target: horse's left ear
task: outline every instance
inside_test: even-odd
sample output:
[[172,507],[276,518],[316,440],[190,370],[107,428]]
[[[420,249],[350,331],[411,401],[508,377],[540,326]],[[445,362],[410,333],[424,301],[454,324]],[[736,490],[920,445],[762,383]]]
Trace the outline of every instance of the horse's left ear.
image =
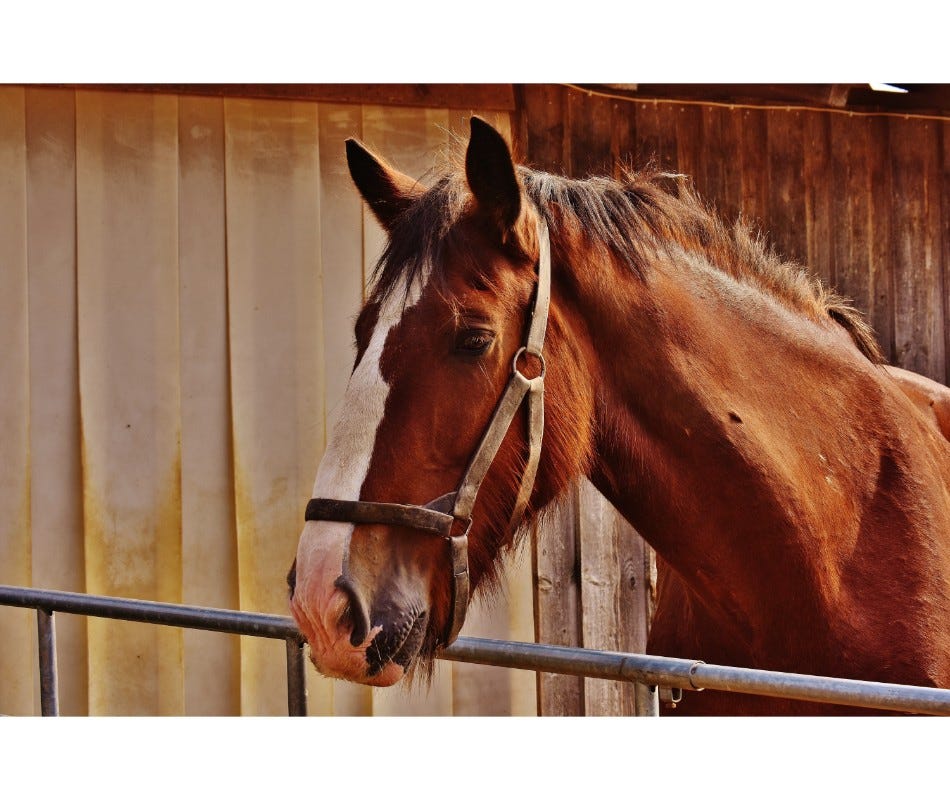
[[466,154],[466,177],[470,188],[477,201],[479,211],[487,215],[498,227],[503,240],[507,240],[519,217],[521,210],[521,190],[510,151],[506,142],[499,132],[479,117],[473,116],[471,120],[471,135]]

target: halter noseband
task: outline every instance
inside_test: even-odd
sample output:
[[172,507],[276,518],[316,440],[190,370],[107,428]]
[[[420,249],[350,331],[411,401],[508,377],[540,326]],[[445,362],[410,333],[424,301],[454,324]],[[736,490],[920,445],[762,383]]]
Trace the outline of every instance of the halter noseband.
[[[508,530],[513,531],[520,523],[530,498],[538,467],[544,423],[543,399],[545,367],[542,350],[547,324],[551,292],[549,235],[545,221],[538,220],[539,253],[537,282],[524,343],[514,356],[511,376],[480,442],[471,459],[456,491],[445,494],[424,505],[314,498],[307,503],[305,520],[394,525],[412,528],[444,538],[449,542],[452,565],[452,610],[444,646],[451,644],[457,636],[466,616],[470,590],[467,547],[473,509],[478,491],[522,402],[527,394],[528,439],[529,451],[528,460],[522,475]],[[537,377],[528,378],[519,371],[519,361],[524,354],[540,360],[541,372]],[[462,533],[453,533],[457,524]]]

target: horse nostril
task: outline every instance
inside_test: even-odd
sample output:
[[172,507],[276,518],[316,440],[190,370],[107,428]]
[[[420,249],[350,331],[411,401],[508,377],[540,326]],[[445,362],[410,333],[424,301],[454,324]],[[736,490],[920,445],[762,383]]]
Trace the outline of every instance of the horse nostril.
[[347,627],[352,626],[350,637],[351,644],[355,647],[361,644],[367,637],[370,625],[366,606],[361,600],[354,586],[347,578],[340,576],[334,583],[335,587],[339,589],[347,596],[348,602],[339,620],[341,626]]
[[295,558],[286,579],[290,590],[290,598],[293,598],[296,585],[296,558]]

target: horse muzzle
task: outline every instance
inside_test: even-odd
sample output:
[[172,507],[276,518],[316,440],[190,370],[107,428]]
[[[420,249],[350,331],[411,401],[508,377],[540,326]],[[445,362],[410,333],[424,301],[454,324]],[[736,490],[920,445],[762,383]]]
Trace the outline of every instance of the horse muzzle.
[[310,647],[310,658],[319,672],[326,676],[376,686],[388,686],[398,682],[410,668],[425,640],[430,613],[425,582],[417,576],[413,577],[402,571],[376,586],[368,587],[347,569],[349,534],[340,529],[348,526],[310,522],[294,565],[288,578],[291,589],[290,603],[292,615]]

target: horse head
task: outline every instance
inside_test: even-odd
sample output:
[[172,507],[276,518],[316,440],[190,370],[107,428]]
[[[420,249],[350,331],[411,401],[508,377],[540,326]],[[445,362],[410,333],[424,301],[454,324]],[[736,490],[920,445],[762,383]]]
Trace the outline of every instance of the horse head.
[[429,190],[392,168],[353,140],[347,141],[347,160],[356,187],[390,237],[377,268],[372,291],[355,324],[357,354],[340,415],[318,469],[313,494],[290,577],[292,613],[310,645],[312,661],[323,674],[374,685],[392,685],[419,663],[429,664],[436,651],[456,636],[471,589],[493,585],[502,552],[515,545],[530,520],[582,470],[591,448],[594,392],[572,337],[557,285],[545,287],[541,269],[549,268],[545,220],[525,195],[507,143],[489,124],[473,117],[464,171],[446,176]]

